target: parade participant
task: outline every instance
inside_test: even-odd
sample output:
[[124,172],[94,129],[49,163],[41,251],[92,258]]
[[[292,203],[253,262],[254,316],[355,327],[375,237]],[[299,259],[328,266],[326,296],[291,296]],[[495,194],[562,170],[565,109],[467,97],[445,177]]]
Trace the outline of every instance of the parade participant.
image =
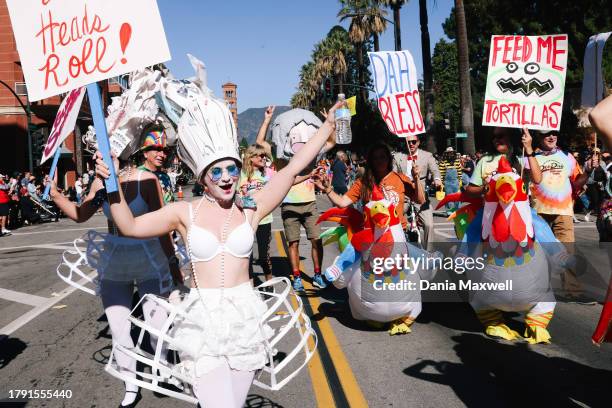
[[[101,205],[108,220],[108,234],[99,234],[92,230],[88,246],[88,263],[97,269],[98,292],[101,298],[110,328],[114,344],[120,344],[128,348],[134,347],[127,319],[130,314],[135,285],[141,297],[147,294],[167,295],[172,287],[172,281],[181,282],[182,278],[169,234],[151,239],[136,239],[125,237],[118,230],[111,215],[108,202],[104,198],[104,187],[100,179],[94,179],[89,193],[79,207],[58,191],[54,181],[49,195],[63,213],[77,223],[86,222],[95,214]],[[119,172],[119,186],[129,203],[128,210],[136,216],[157,210],[163,205],[160,188],[156,177],[152,174],[126,165]],[[145,318],[153,327],[159,327],[165,318],[165,314],[157,310],[154,303],[144,301],[143,310]],[[124,375],[136,378],[136,360],[125,354],[120,352],[115,355],[118,364]],[[133,407],[141,397],[138,385],[125,381],[126,393],[119,407]],[[151,338],[152,347],[155,348],[156,338]],[[96,241],[102,237],[102,244]]]
[[[314,270],[313,285],[321,289],[325,288],[326,284],[321,274],[321,265],[323,257],[323,247],[320,237],[320,228],[316,223],[318,215],[314,185],[310,177],[314,166],[309,164],[298,176],[281,205],[281,213],[292,271],[294,291],[304,291],[301,275],[299,247],[300,237],[300,226],[305,229],[307,238],[311,243],[311,254]],[[281,164],[295,155],[321,126],[321,122],[314,113],[303,109],[293,109],[278,116],[272,124],[272,137],[277,149],[276,153],[277,161]],[[265,147],[271,155],[271,146],[265,139],[265,133],[259,132],[256,143]],[[329,139],[318,154],[324,154],[335,146],[334,135],[329,135]],[[273,107],[269,107],[267,114],[266,121],[270,121],[272,117]]]
[[[252,199],[254,194],[258,191],[262,190],[276,172],[272,167],[266,166],[266,161],[267,155],[265,150],[262,146],[256,145],[251,145],[245,151],[243,157],[243,167],[238,185],[243,200]],[[256,239],[258,247],[258,253],[260,265],[264,272],[265,281],[272,279],[272,265],[270,257],[270,247],[272,228],[273,215],[270,213],[260,221],[256,231]]]
[[[582,173],[573,155],[564,152],[557,147],[558,131],[540,131],[540,151],[534,155],[541,170],[542,176],[542,182],[530,185],[533,201],[533,207],[536,211],[550,226],[556,238],[560,241],[570,245],[575,242],[573,220],[574,210],[573,192],[581,190],[595,167],[599,166],[597,154],[585,162],[585,169]],[[563,289],[569,301],[578,301],[582,303],[592,303],[582,299],[582,288],[576,277],[576,272],[572,269],[567,269],[562,276]]]
[[166,133],[163,127],[155,124],[149,127],[145,132],[145,136],[140,150],[144,158],[144,163],[137,169],[153,173],[158,179],[163,195],[163,200],[165,204],[175,201],[174,194],[174,188],[169,176],[162,169],[164,163],[168,156],[169,150],[167,146],[167,138]]
[[[398,153],[394,156],[394,171],[403,172],[409,176],[412,172],[412,167],[415,162],[419,170],[419,181],[426,186],[427,180],[432,179],[436,189],[440,189],[442,185],[440,172],[433,156],[430,152],[420,149],[420,141],[417,135],[405,137],[408,150],[408,154]],[[422,239],[423,247],[430,251],[434,238],[434,228],[433,213],[429,197],[426,193],[424,204],[416,204],[418,224],[423,225],[423,235]]]
[[[517,158],[514,154],[511,142],[512,129],[498,127],[493,130],[493,137],[492,141],[494,150],[488,152],[479,159],[470,180],[470,184],[464,190],[472,195],[480,196],[485,188],[492,174],[498,167],[499,161],[502,156],[506,157],[512,167],[518,170],[521,166]],[[531,175],[530,180],[536,184],[541,182],[542,178],[540,167],[534,155],[534,151],[532,147],[532,138],[528,130],[524,128],[521,140],[527,160],[524,173]]]
[[[334,241],[338,242],[341,253],[325,271],[325,277],[339,289],[348,288],[349,305],[353,318],[366,321],[369,325],[378,328],[388,324],[388,334],[393,335],[410,333],[412,325],[422,310],[420,286],[421,281],[431,280],[435,271],[426,266],[400,265],[386,266],[386,260],[404,256],[414,259],[437,258],[439,254],[430,254],[406,242],[399,215],[393,203],[385,198],[381,189],[375,184],[369,202],[363,206],[363,214],[351,207],[341,208],[332,208],[320,216],[319,221],[338,221],[342,226],[327,230],[324,234],[326,244]],[[408,287],[413,287],[408,290],[385,290],[385,284]],[[331,234],[337,235],[332,239]],[[378,260],[385,260],[382,264]]]
[[345,195],[340,195],[334,192],[330,185],[331,181],[326,175],[317,172],[313,177],[315,185],[323,191],[334,205],[341,208],[347,207],[359,201],[365,205],[370,201],[373,190],[376,185],[382,192],[385,198],[393,204],[400,215],[402,228],[406,228],[407,223],[404,214],[404,194],[418,204],[423,204],[425,200],[424,190],[419,180],[420,170],[419,165],[413,164],[411,170],[412,180],[403,174],[393,171],[393,157],[389,148],[385,144],[375,143],[368,152],[366,168],[364,176],[355,182],[349,191]]
[[[487,335],[513,341],[522,337],[506,325],[502,312],[526,312],[524,337],[530,343],[549,343],[551,338],[547,328],[555,308],[555,299],[550,283],[549,269],[547,260],[549,256],[560,262],[566,258],[563,246],[556,240],[547,224],[530,207],[527,190],[517,170],[513,169],[505,156],[501,156],[496,171],[491,174],[488,183],[488,189],[483,201],[464,192],[448,195],[438,204],[438,208],[450,201],[471,203],[459,210],[471,209],[475,215],[470,221],[463,236],[458,236],[462,241],[456,259],[467,256],[481,264],[477,268],[466,268],[467,281],[476,284],[470,291],[470,303],[484,327]],[[494,285],[488,290],[478,290],[478,284]]]
[[[206,188],[203,199],[192,202],[179,202],[170,204],[157,211],[134,217],[121,190],[112,196],[111,212],[116,223],[125,235],[143,239],[166,235],[172,231],[178,230],[188,246],[192,263],[192,288],[186,299],[178,305],[184,318],[177,316],[168,338],[174,339],[169,347],[178,350],[181,362],[175,370],[187,373],[196,396],[203,407],[241,407],[244,403],[256,371],[269,363],[265,347],[269,331],[262,318],[267,308],[249,281],[248,266],[255,230],[261,220],[279,205],[291,187],[295,178],[317,155],[334,129],[334,112],[338,105],[333,107],[326,121],[284,168],[259,191],[253,194],[254,208],[248,206],[238,207],[235,203],[241,164],[233,119],[225,102],[218,100],[208,93],[199,93],[188,103],[179,123],[179,155]],[[110,171],[99,155],[97,159],[97,172],[101,177],[108,178]],[[198,90],[191,86],[189,92]]]

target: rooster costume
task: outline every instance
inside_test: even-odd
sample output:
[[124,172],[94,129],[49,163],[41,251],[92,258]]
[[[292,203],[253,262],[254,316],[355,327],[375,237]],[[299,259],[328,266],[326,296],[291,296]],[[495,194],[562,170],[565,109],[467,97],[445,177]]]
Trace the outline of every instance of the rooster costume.
[[[411,326],[421,311],[421,296],[419,288],[419,280],[426,271],[413,268],[399,269],[395,266],[375,271],[373,266],[376,258],[388,259],[408,254],[412,257],[421,256],[428,253],[407,243],[401,225],[401,221],[394,204],[385,198],[383,192],[375,186],[370,201],[365,205],[363,214],[353,208],[333,208],[322,214],[318,221],[338,221],[342,226],[327,231],[321,236],[326,244],[337,240],[342,252],[325,271],[325,277],[338,288],[348,288],[349,304],[352,316],[358,320],[366,320],[370,325],[381,327],[390,321],[389,335],[411,333]],[[380,290],[383,284],[406,284],[410,282],[414,285],[412,290]]]
[[502,312],[526,312],[524,338],[530,343],[550,343],[551,336],[546,329],[553,315],[556,302],[550,283],[548,258],[559,263],[567,262],[567,252],[555,237],[547,224],[531,209],[523,180],[511,167],[507,159],[502,157],[488,184],[488,190],[483,199],[470,197],[462,193],[451,194],[439,203],[438,208],[451,201],[469,202],[454,214],[457,235],[462,241],[458,255],[483,256],[487,265],[481,270],[467,270],[467,277],[471,282],[486,283],[512,282],[509,290],[470,291],[470,302],[488,335],[514,341],[522,337],[504,323]]

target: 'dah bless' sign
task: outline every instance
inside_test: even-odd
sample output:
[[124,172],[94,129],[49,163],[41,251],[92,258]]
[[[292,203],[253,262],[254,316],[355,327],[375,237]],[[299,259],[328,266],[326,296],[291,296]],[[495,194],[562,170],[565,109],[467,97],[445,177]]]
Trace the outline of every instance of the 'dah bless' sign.
[[385,51],[368,53],[373,73],[379,111],[391,132],[399,136],[404,137],[426,132],[420,108],[420,97],[417,84],[417,71],[411,54],[407,51],[392,52]]
[[85,85],[169,60],[170,54],[156,0],[6,0],[30,99],[34,101],[69,91]]
[[492,36],[483,117],[483,125],[546,130],[559,130],[561,119],[568,52],[568,37],[564,34],[557,35],[533,36],[498,35]]

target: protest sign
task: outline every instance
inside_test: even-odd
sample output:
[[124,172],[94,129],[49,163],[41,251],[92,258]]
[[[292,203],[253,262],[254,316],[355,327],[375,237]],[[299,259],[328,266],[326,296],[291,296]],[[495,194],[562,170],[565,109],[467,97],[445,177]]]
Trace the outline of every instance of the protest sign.
[[169,60],[170,54],[156,0],[6,0],[30,100],[35,101],[69,91],[85,85]]
[[581,105],[584,107],[593,107],[605,97],[605,90],[604,77],[602,68],[602,64],[604,47],[606,42],[612,34],[611,32],[595,34],[590,37],[587,46],[585,50],[583,68],[583,80],[581,96]]
[[398,51],[394,52],[385,51],[381,52],[372,52],[368,53],[372,67],[378,106],[381,115],[392,133],[402,137],[424,133],[425,128],[420,108],[420,97],[417,84],[417,71],[411,54],[407,51]]
[[59,108],[51,131],[42,155],[41,164],[50,158],[68,136],[74,129],[75,125],[85,92],[85,88],[81,87],[73,90],[64,98]]
[[564,34],[538,36],[500,35],[492,36],[482,125],[545,130],[559,130],[561,121],[568,52],[568,37]]

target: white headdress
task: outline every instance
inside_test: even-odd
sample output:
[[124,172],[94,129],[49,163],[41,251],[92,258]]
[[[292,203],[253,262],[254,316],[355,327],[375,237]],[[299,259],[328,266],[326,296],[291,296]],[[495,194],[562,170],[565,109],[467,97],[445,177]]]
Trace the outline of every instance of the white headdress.
[[207,87],[206,68],[204,64],[193,56],[188,55],[197,76],[188,80],[169,80],[162,84],[159,98],[163,103],[162,110],[172,113],[168,116],[181,117],[178,121],[178,154],[181,160],[199,177],[208,166],[219,159],[228,158],[241,162],[238,148],[237,133],[233,118],[226,102],[215,97],[212,91]]

